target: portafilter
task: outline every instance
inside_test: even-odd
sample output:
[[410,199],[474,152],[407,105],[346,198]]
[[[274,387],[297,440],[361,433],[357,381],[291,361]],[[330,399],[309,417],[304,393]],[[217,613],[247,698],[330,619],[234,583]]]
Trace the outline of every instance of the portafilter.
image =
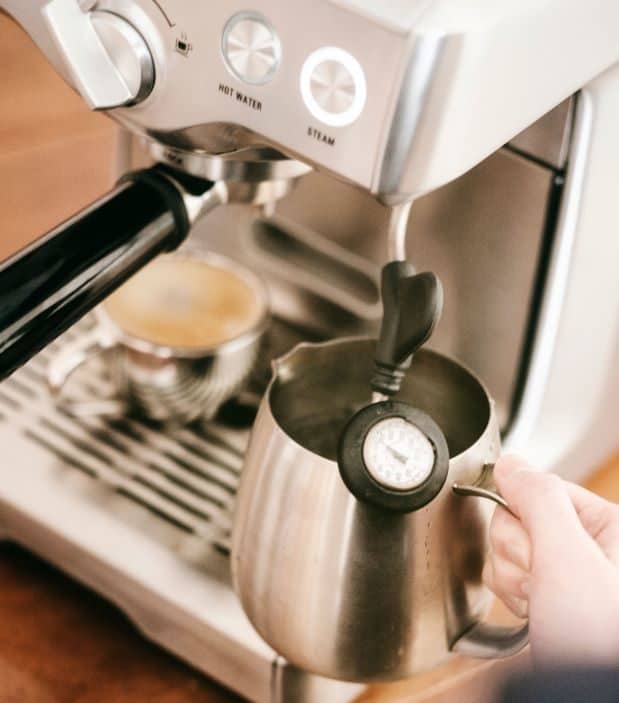
[[125,175],[114,189],[59,226],[0,264],[0,380],[9,375],[99,303],[134,273],[160,253],[174,250],[185,240],[193,224],[217,206],[228,203],[243,203],[266,206],[288,192],[295,179],[310,170],[306,165],[283,158],[271,149],[238,149],[237,157],[232,153],[203,160],[204,175],[214,180],[197,177],[164,164]]

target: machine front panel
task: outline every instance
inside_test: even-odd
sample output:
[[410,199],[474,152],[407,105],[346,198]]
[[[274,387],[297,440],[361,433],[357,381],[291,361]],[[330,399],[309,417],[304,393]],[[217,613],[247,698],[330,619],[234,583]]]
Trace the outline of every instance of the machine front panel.
[[[406,34],[324,0],[316,3],[285,3],[263,0],[251,7],[236,0],[214,3],[198,3],[188,0],[172,2],[106,0],[98,5],[129,18],[148,41],[158,68],[154,93],[143,104],[116,112],[117,117],[138,130],[171,145],[217,152],[229,150],[234,142],[227,143],[227,135],[239,142],[275,144],[287,153],[300,156],[369,189],[396,97],[398,79],[406,51]],[[222,129],[222,123],[250,130],[247,136],[231,127]]]

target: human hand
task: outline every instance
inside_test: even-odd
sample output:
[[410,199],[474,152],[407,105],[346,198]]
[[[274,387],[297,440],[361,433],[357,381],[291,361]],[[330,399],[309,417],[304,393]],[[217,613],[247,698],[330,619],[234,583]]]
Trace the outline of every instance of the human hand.
[[530,471],[524,462],[516,457],[506,456],[497,462],[494,471],[496,485],[517,518],[501,507],[496,509],[490,527],[490,554],[484,569],[484,581],[515,615],[529,618],[530,640],[533,657],[544,666],[576,661],[580,664],[619,664],[619,506],[555,475]]

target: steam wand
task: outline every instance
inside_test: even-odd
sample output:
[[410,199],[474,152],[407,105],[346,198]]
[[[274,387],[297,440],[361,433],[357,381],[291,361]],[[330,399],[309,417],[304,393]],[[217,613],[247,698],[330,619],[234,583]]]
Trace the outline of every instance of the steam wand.
[[[376,403],[386,400],[399,390],[402,375],[411,363],[412,353],[424,343],[432,333],[436,323],[440,317],[442,306],[442,289],[439,279],[431,280],[432,274],[424,274],[425,283],[418,281],[417,285],[407,284],[412,288],[422,288],[428,300],[427,317],[435,318],[425,336],[415,325],[409,330],[414,348],[409,355],[400,362],[393,357],[393,338],[403,334],[402,324],[407,324],[406,315],[402,316],[402,296],[407,294],[400,288],[405,278],[414,278],[415,270],[411,265],[406,263],[406,246],[407,226],[413,201],[409,200],[391,207],[387,229],[387,244],[389,264],[384,267],[382,277],[384,315],[375,363],[376,368],[372,383],[373,389],[372,403]],[[415,346],[415,340],[421,337],[421,341]],[[417,317],[422,327],[425,322]],[[423,306],[424,301],[416,301]]]
[[406,243],[407,227],[413,200],[409,200],[390,207],[390,214],[387,229],[387,237],[388,261],[402,261],[406,260]]

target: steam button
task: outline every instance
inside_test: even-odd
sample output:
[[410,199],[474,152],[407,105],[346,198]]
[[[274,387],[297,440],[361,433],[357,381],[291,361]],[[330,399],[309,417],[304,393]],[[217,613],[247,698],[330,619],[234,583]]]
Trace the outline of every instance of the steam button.
[[361,114],[365,105],[367,94],[367,89],[365,75],[359,62],[349,53],[342,49],[334,47],[324,47],[313,52],[306,60],[302,68],[300,86],[302,96],[306,106],[315,118],[328,125],[337,127],[346,126],[354,122]]
[[258,85],[266,83],[271,80],[279,66],[281,58],[281,46],[279,38],[271,24],[263,16],[253,12],[240,12],[230,18],[225,26],[222,39],[222,51],[225,62],[228,68],[234,76],[247,83]]

